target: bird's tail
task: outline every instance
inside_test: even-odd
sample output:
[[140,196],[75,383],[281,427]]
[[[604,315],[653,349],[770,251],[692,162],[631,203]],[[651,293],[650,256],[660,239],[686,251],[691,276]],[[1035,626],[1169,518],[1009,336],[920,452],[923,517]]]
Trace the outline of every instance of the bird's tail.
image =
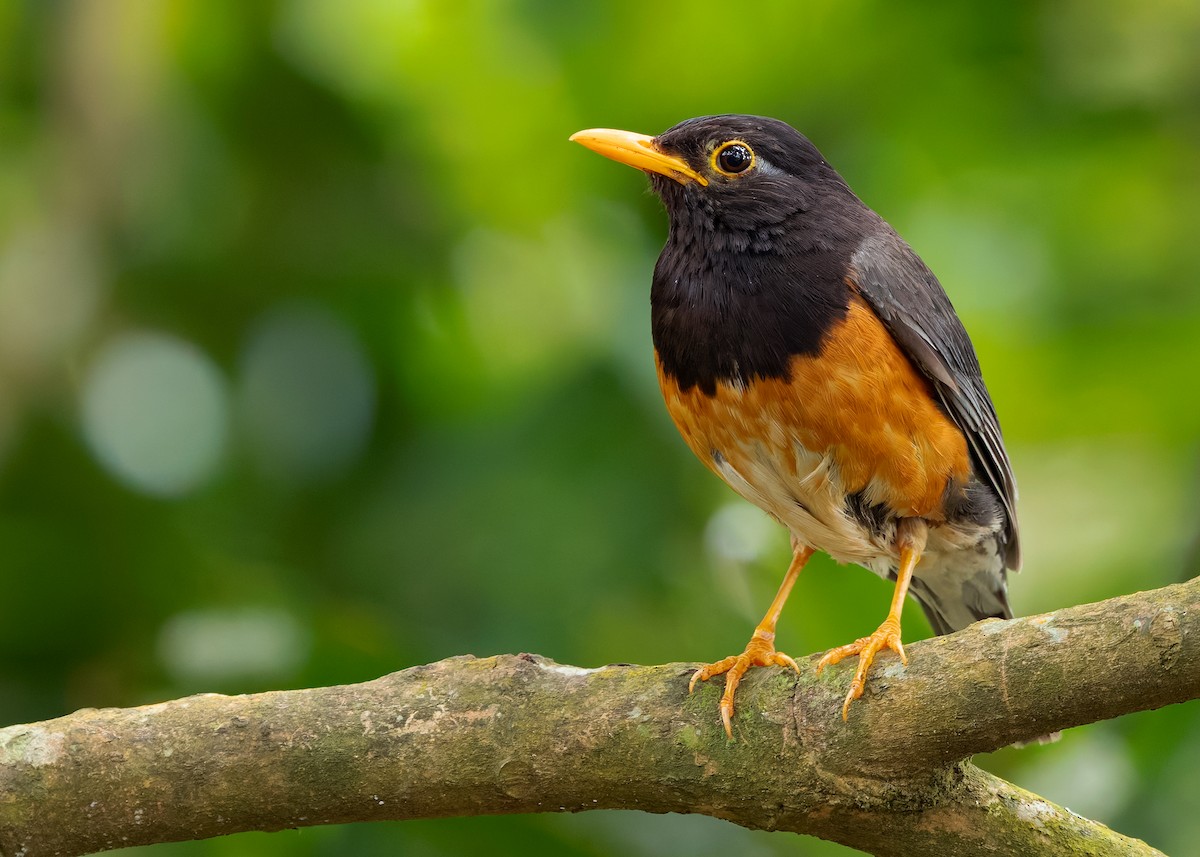
[[988,618],[1012,619],[1013,615],[1007,599],[1006,573],[1002,566],[997,569],[980,569],[966,577],[952,573],[914,576],[910,591],[922,608],[936,634],[945,635],[964,628],[977,621]]

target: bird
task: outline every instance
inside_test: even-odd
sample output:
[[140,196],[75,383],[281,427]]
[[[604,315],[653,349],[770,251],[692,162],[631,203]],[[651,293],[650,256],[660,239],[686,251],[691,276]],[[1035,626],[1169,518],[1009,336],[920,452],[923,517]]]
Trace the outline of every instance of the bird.
[[857,656],[857,666],[840,710],[843,721],[863,693],[876,655],[889,649],[907,666],[901,633],[901,611],[907,594],[916,599],[937,635],[949,634],[984,618],[1011,618],[1006,573],[1021,568],[1016,483],[999,424],[972,342],[937,277],[895,230],[856,195],[810,140],[781,119],[727,113],[688,119],[655,136],[603,128],[579,131],[568,138],[599,154],[643,171],[669,215],[668,238],[654,268],[650,294],[654,360],[667,411],[692,452],[733,490],[788,528],[793,556],[776,596],[742,652],[696,669],[688,685],[725,675],[719,715],[730,740],[737,687],[751,666],[800,667],[775,646],[777,621],[801,570],[816,551],[842,564],[857,564],[895,583],[887,617],[873,633],[824,653],[815,671]]

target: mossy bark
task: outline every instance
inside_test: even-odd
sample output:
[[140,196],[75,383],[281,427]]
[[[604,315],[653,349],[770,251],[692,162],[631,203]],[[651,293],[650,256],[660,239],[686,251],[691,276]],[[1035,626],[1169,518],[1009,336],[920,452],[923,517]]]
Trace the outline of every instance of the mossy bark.
[[814,675],[812,658],[798,675],[779,669],[754,669],[739,692],[732,742],[726,740],[716,711],[720,688],[710,683],[687,695],[691,664],[580,669],[531,655],[454,658],[357,685],[228,697],[208,694],[134,709],[82,710],[61,719],[0,729],[0,856],[73,855],[130,845],[329,823],[442,816],[616,808],[705,813],[749,827],[803,832],[883,855],[1145,855],[1156,851],[983,772],[965,761],[970,755],[1078,724],[1200,697],[1200,580],[1012,622],[982,622],[960,633],[909,646],[909,667],[881,657],[864,699],[852,706],[848,724],[840,719],[840,703],[852,663]]

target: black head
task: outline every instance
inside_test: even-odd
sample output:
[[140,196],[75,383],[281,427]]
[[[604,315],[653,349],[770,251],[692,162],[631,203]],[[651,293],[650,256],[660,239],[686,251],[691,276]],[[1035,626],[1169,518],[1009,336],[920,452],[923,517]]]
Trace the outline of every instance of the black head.
[[605,156],[645,171],[670,214],[671,231],[655,270],[651,294],[653,336],[663,369],[685,388],[695,384],[710,392],[718,381],[787,375],[790,357],[817,351],[826,331],[846,314],[851,294],[846,282],[851,256],[865,235],[879,228],[880,221],[855,196],[809,140],[784,122],[764,117],[725,115],[690,119],[655,137],[605,129],[582,131],[570,138]]
[[780,225],[816,208],[822,208],[821,218],[838,220],[862,209],[862,205],[809,139],[784,122],[766,117],[730,114],[695,118],[682,122],[654,138],[604,129],[580,132],[571,138],[603,155],[645,170],[671,216],[672,229],[713,233],[712,237],[728,234],[734,247],[745,242],[739,238],[758,236],[760,246]]
[[665,204],[673,221],[699,216],[716,230],[751,231],[772,226],[812,207],[825,190],[849,190],[812,143],[788,124],[772,118],[737,115],[722,115],[686,120],[655,138],[657,148],[686,162],[706,183],[694,180],[681,183],[662,174],[650,173],[652,185]]

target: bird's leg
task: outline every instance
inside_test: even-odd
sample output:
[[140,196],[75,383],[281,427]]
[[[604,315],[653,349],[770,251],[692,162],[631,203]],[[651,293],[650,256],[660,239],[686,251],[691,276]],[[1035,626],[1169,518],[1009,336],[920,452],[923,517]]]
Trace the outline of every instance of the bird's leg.
[[896,535],[900,558],[895,588],[888,616],[875,632],[870,635],[827,652],[816,666],[818,675],[827,665],[834,664],[851,655],[858,655],[859,663],[842,708],[843,720],[847,720],[850,703],[863,695],[868,673],[876,654],[884,648],[891,648],[906,666],[907,662],[901,639],[901,613],[913,571],[920,559],[927,540],[927,526],[922,519],[910,518],[901,522]]
[[735,692],[743,676],[751,666],[787,666],[799,672],[799,668],[793,658],[776,650],[774,643],[776,625],[784,605],[800,572],[814,551],[810,548],[800,544],[792,537],[793,557],[783,581],[765,616],[756,628],[744,651],[740,655],[730,656],[701,668],[694,673],[689,684],[689,694],[698,682],[722,674],[726,675],[725,689],[720,704],[721,717],[728,737],[732,738],[731,722]]

